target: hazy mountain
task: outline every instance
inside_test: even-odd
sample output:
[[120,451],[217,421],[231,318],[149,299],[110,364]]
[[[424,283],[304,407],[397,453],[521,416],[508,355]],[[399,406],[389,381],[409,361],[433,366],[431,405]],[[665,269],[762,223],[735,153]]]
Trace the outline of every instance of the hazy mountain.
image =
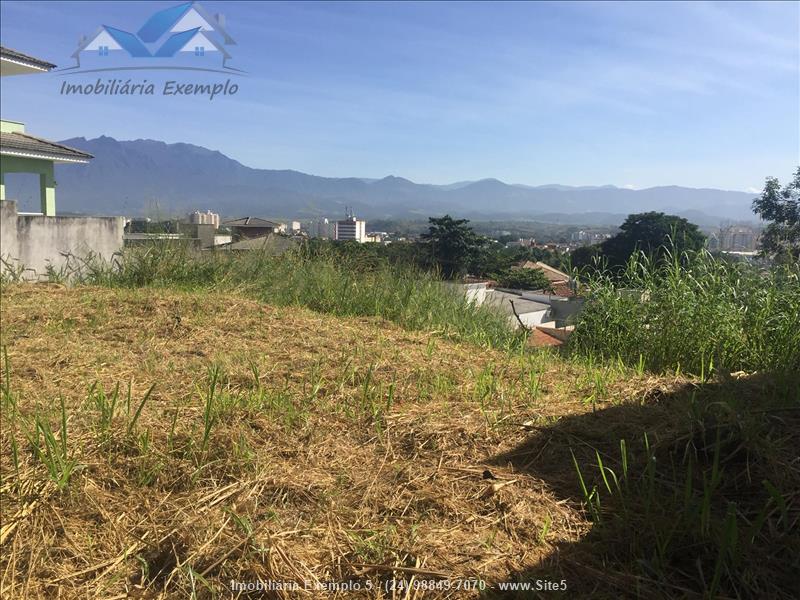
[[606,186],[575,187],[556,185],[535,186],[510,185],[493,178],[442,185],[419,184],[394,175],[379,179],[321,177],[290,170],[266,170],[247,167],[217,151],[182,143],[172,144],[151,140],[120,141],[104,136],[96,139],[72,138],[62,143],[93,153],[95,157],[88,165],[56,165],[57,205],[61,212],[140,215],[153,212],[156,207],[164,214],[211,209],[225,216],[261,215],[286,218],[320,216],[337,217],[343,214],[346,206],[352,206],[357,215],[369,218],[418,218],[445,213],[477,219],[562,218],[567,215],[586,224],[609,221],[618,224],[621,215],[649,210],[692,215],[693,220],[716,224],[722,219],[753,219],[749,206],[754,195],[742,192],[669,186],[635,190]]

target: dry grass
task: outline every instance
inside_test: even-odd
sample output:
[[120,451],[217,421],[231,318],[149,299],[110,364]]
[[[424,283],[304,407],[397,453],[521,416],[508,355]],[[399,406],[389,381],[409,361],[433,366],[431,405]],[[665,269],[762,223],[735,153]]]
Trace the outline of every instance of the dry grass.
[[[530,465],[547,460],[549,440],[520,455],[541,430],[562,418],[590,415],[594,409],[669,393],[676,383],[609,371],[602,382],[588,370],[547,353],[515,356],[445,341],[432,334],[410,332],[378,319],[340,319],[297,308],[275,308],[229,294],[13,285],[2,290],[2,343],[9,353],[2,427],[2,555],[0,573],[3,597],[231,597],[230,581],[358,582],[379,587],[385,580],[482,579],[490,586],[535,568],[559,547],[581,540],[591,527],[576,497],[575,473],[566,462],[536,471]],[[61,491],[30,447],[35,414],[43,415],[58,433],[61,397],[67,410],[66,454],[78,465]],[[466,591],[365,591],[337,593],[272,591],[267,597],[363,597],[378,598],[475,597]],[[98,389],[108,398],[118,384],[120,396],[110,425],[102,425]],[[154,389],[135,420],[136,409],[152,385]],[[629,427],[647,428],[634,419]],[[487,468],[496,479],[484,479]]]

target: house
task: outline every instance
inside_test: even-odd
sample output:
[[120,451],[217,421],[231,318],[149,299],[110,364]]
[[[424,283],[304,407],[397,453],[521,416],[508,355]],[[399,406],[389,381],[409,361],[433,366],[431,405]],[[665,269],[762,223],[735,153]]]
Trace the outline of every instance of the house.
[[538,269],[543,273],[555,295],[565,297],[570,297],[575,295],[572,279],[568,274],[563,272],[540,261],[531,261],[527,260],[517,265],[517,268],[528,269]]
[[284,224],[256,217],[244,217],[226,222],[222,224],[231,230],[233,241],[237,242],[244,239],[260,238],[286,229]]
[[[2,120],[0,124],[0,154],[3,158],[0,162],[0,200],[5,200],[5,176],[9,173],[33,173],[39,175],[41,214],[53,217],[56,213],[54,163],[87,163],[93,158],[91,154],[34,136],[27,133],[24,124],[18,122]],[[6,48],[0,48],[0,77],[30,73],[41,73],[50,71],[55,65]]]
[[24,124],[12,121],[0,121],[0,128],[0,180],[0,200],[5,200],[5,176],[9,173],[31,173],[39,175],[40,212],[44,215],[53,217],[56,213],[54,165],[58,163],[87,163],[93,158],[91,154],[26,133]]
[[[0,260],[0,271],[15,273],[26,279],[36,279],[46,275],[49,268],[58,270],[67,264],[71,256],[84,258],[90,255],[108,259],[122,248],[125,217],[56,217],[55,163],[86,164],[93,158],[91,154],[27,133],[25,125],[14,121],[0,120]],[[7,197],[8,174],[31,173],[39,176],[40,213],[19,213],[16,201]],[[53,64],[8,48],[0,47],[0,75],[4,80],[7,76],[45,73],[56,67]]]

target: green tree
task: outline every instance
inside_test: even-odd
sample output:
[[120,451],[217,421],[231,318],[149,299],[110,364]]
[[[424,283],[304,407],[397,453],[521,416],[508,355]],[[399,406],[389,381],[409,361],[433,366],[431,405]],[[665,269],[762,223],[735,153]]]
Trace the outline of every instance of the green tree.
[[700,250],[704,246],[705,238],[696,225],[681,217],[657,212],[648,212],[644,213],[631,214],[620,227],[621,232],[600,245],[601,254],[607,258],[609,268],[624,266],[635,251],[642,251],[656,259],[663,257],[665,250],[678,253],[690,250]]
[[761,248],[763,253],[773,257],[780,262],[800,259],[800,167],[798,167],[793,180],[782,189],[778,179],[771,177],[767,178],[764,189],[760,197],[753,201],[753,211],[763,219],[770,222],[761,237]]
[[516,289],[539,290],[551,290],[551,284],[544,274],[540,269],[520,268],[511,268],[497,273],[494,277],[498,282],[501,287]]
[[454,219],[448,215],[439,218],[429,218],[429,231],[421,236],[430,248],[431,255],[441,269],[443,276],[447,278],[453,278],[465,274],[468,266],[474,260],[486,240],[478,235],[467,225],[470,221],[463,219]]
[[513,250],[502,247],[499,243],[487,243],[480,248],[475,254],[468,267],[470,273],[480,277],[490,277],[494,274],[508,269],[517,261],[516,254]]
[[594,269],[597,259],[601,254],[600,245],[588,245],[576,248],[570,255],[570,266],[581,271],[587,269]]

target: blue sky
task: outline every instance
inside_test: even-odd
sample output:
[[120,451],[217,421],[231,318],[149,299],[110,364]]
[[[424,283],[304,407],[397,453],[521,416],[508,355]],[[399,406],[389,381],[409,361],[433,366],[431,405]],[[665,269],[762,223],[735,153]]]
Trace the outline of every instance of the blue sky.
[[[299,170],[325,176],[382,177],[391,174],[421,182],[444,183],[493,177],[512,183],[588,185],[611,184],[638,188],[669,184],[743,190],[760,188],[767,174],[787,179],[800,162],[800,3],[767,3],[320,3],[200,2],[211,13],[224,12],[229,33],[237,41],[230,64],[248,72],[234,97],[80,97],[59,95],[63,76],[51,74],[5,78],[2,87],[2,117],[27,123],[29,132],[53,139],[107,135],[120,139],[147,138],[187,142],[218,150],[252,167]],[[68,67],[80,35],[93,33],[101,23],[135,32],[153,12],[180,2],[20,2],[2,1],[1,44]],[[135,81],[190,80],[191,75],[136,72]],[[70,83],[97,79],[73,76]]]

